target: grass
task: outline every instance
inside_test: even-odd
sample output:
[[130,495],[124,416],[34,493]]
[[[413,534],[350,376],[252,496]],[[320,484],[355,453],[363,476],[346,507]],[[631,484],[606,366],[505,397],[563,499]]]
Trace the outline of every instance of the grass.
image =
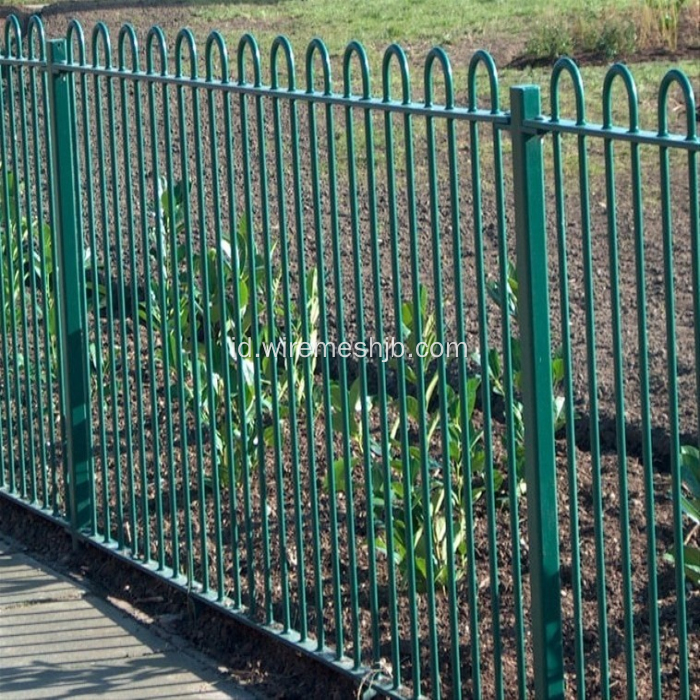
[[[461,100],[466,100],[466,70],[468,58],[476,48],[485,47],[496,55],[522,51],[553,18],[581,34],[581,27],[595,17],[614,27],[611,17],[620,22],[650,8],[650,0],[593,0],[584,6],[577,0],[534,0],[524,3],[518,0],[357,0],[350,2],[319,0],[290,0],[219,3],[208,0],[193,0],[191,24],[199,36],[209,28],[220,28],[229,41],[232,54],[242,31],[251,31],[258,41],[265,69],[270,45],[275,36],[283,34],[289,37],[296,51],[298,78],[302,79],[304,51],[312,37],[322,37],[332,58],[336,89],[340,89],[341,59],[346,46],[353,39],[359,40],[367,50],[375,92],[379,90],[382,54],[388,45],[396,41],[407,51],[413,74],[413,86],[416,97],[421,93],[423,60],[431,45],[443,45],[452,59],[456,87]],[[633,69],[638,82],[642,122],[648,129],[655,126],[656,96],[659,82],[670,66],[662,61],[635,65]],[[582,71],[585,82],[588,114],[591,121],[600,121],[601,109],[600,92],[606,67],[584,67]],[[507,99],[507,88],[515,83],[536,82],[544,86],[543,105],[549,105],[546,90],[551,69],[501,70],[502,95]],[[700,66],[696,60],[676,62],[697,86],[700,79]],[[573,113],[573,96],[570,90],[562,90],[562,114]],[[615,56],[614,42],[625,40],[609,30],[611,61]],[[626,120],[623,109],[618,116]],[[690,0],[700,6],[700,0]],[[436,95],[442,94],[438,85]]]
[[[454,44],[480,36],[501,34],[508,36],[528,33],[528,21],[533,27],[553,3],[543,0],[534,0],[524,3],[513,0],[378,0],[357,0],[353,2],[328,2],[324,0],[283,0],[279,2],[241,2],[218,4],[203,0],[195,0],[194,16],[213,24],[242,20],[252,22],[266,33],[285,32],[296,45],[304,45],[315,36],[322,36],[332,54],[339,55],[350,40],[358,39],[368,47],[379,50],[396,40],[409,47],[419,44]],[[615,2],[595,0],[587,4],[589,11],[601,11],[607,7],[614,7],[622,13],[626,7],[640,4],[638,0],[619,0]],[[560,0],[557,10],[560,15],[575,15],[580,5],[576,0]]]

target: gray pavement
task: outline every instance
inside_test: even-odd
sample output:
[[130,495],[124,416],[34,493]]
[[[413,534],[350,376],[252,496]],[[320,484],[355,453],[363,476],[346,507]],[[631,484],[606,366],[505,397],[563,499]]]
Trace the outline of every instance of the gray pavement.
[[82,585],[53,571],[24,554],[18,545],[0,537],[0,699],[11,700],[106,697],[115,699],[144,700],[152,698],[187,698],[251,700],[252,696],[217,672],[216,668],[182,641],[165,634],[156,634],[122,610],[96,595]]

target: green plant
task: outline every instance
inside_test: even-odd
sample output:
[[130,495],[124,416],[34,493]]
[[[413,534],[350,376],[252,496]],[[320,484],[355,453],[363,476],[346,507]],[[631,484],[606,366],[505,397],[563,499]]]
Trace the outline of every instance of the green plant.
[[[0,201],[0,258],[2,266],[2,278],[4,306],[2,310],[5,326],[2,330],[8,338],[13,337],[12,328],[18,333],[27,310],[22,308],[23,291],[33,286],[41,299],[35,310],[36,320],[44,325],[49,347],[49,357],[54,377],[56,373],[58,355],[56,325],[56,297],[54,293],[52,230],[45,222],[40,228],[38,220],[29,221],[19,205],[23,195],[24,182],[17,182],[13,171],[8,171],[4,174],[7,184],[7,200]],[[18,345],[12,350],[19,366],[25,365],[25,358]],[[25,304],[30,299],[25,291]]]
[[537,25],[535,30],[528,40],[525,47],[525,52],[530,55],[536,58],[555,59],[561,56],[571,54],[574,50],[574,41],[568,28],[562,22],[548,22]]
[[604,18],[600,24],[597,38],[594,40],[593,49],[596,53],[602,54],[607,59],[612,59],[618,56],[634,53],[638,48],[637,29],[634,22],[626,18],[613,16]]
[[[475,427],[473,418],[481,377],[472,377],[467,381],[465,401],[448,384],[444,387],[448,421],[450,479],[445,476],[439,428],[440,416],[434,401],[439,384],[439,373],[428,363],[423,388],[425,431],[423,438],[428,455],[427,470],[424,466],[421,446],[412,444],[404,451],[403,431],[411,432],[421,425],[421,403],[418,399],[420,383],[416,367],[405,358],[417,356],[417,344],[421,340],[430,346],[436,339],[434,314],[430,310],[427,290],[421,286],[418,308],[408,301],[401,305],[401,322],[404,359],[392,358],[386,363],[389,369],[396,371],[401,361],[405,376],[405,413],[398,397],[389,401],[389,412],[393,419],[388,427],[386,459],[380,443],[369,435],[369,455],[364,455],[361,414],[363,403],[359,378],[351,387],[348,395],[350,436],[353,452],[350,468],[358,467],[364,458],[370,460],[372,472],[372,505],[377,533],[375,543],[378,551],[388,556],[390,552],[402,582],[405,587],[414,568],[417,593],[425,592],[431,582],[428,575],[430,562],[433,574],[432,584],[438,587],[447,586],[450,563],[454,562],[457,579],[466,571],[466,478],[477,481],[471,497],[476,500],[483,494],[484,453],[482,432]],[[338,385],[331,388],[334,430],[342,431],[342,395]],[[346,463],[339,458],[333,465],[336,492],[346,490]],[[472,474],[464,474],[465,455],[461,453],[465,443],[469,452]],[[369,412],[376,407],[371,397],[364,397],[364,409]],[[469,435],[465,440],[462,434],[463,417],[468,425]],[[452,510],[452,521],[448,521],[446,510],[448,499]],[[427,546],[429,533],[431,547],[430,555]],[[330,487],[330,479],[326,478],[326,489]]]
[[[684,560],[684,571],[686,578],[695,585],[700,585],[700,548],[697,536],[700,526],[700,452],[695,446],[682,446],[681,451],[681,474],[686,493],[681,496],[681,504],[682,510],[692,524],[692,528],[685,538],[683,550]],[[672,553],[668,553],[664,557],[669,561],[675,564],[675,558]]]
[[[420,593],[425,592],[429,584],[426,530],[430,532],[433,584],[441,588],[447,585],[450,562],[454,562],[457,581],[465,574],[467,551],[466,545],[467,519],[465,480],[477,478],[480,484],[472,492],[472,499],[477,500],[483,492],[484,453],[482,432],[474,426],[473,417],[480,381],[480,377],[472,377],[467,384],[466,402],[463,406],[459,395],[449,386],[445,388],[449,422],[450,453],[449,457],[451,476],[449,482],[445,477],[443,462],[434,454],[429,454],[427,489],[422,479],[420,447],[410,446],[404,464],[400,440],[393,434],[390,440],[390,493],[385,491],[385,475],[381,462],[375,462],[373,478],[373,503],[379,531],[376,542],[379,552],[388,553],[386,534],[387,518],[392,517],[393,529],[392,547],[394,561],[404,585],[408,581],[410,563],[414,564],[416,590]],[[429,416],[428,443],[433,440],[439,416]],[[463,447],[466,443],[469,453],[472,474],[464,474]],[[465,410],[470,435],[464,441],[461,431],[462,410]],[[417,405],[409,401],[408,408],[410,421],[417,420]],[[452,521],[448,520],[446,513],[447,498],[452,502]],[[413,539],[409,540],[409,521]],[[451,528],[451,539],[447,534]]]
[[[516,490],[522,496],[525,491],[524,471],[525,449],[524,444],[525,436],[523,405],[519,398],[522,394],[522,351],[519,335],[516,334],[519,304],[517,275],[515,266],[509,261],[507,267],[507,279],[503,290],[499,281],[491,281],[487,287],[489,295],[499,308],[511,318],[509,343],[510,347],[513,397],[512,410],[515,442],[517,483]],[[566,421],[564,396],[559,393],[564,378],[565,368],[561,347],[552,356],[551,365],[553,404],[553,424],[555,433],[564,427]],[[493,392],[505,399],[506,393],[504,370],[499,352],[494,348],[489,351],[486,365]],[[482,361],[479,353],[475,353],[474,360],[481,366]]]
[[[292,364],[293,372],[280,372],[275,351],[263,352],[263,346],[274,346],[280,339],[285,314],[280,299],[280,275],[275,273],[269,281],[271,299],[268,294],[266,261],[257,250],[254,237],[243,218],[239,220],[238,229],[215,245],[193,251],[185,241],[185,200],[190,194],[180,182],[170,190],[163,183],[155,214],[160,225],[151,231],[152,276],[148,283],[154,324],[164,341],[157,351],[162,362],[166,356],[172,372],[170,391],[175,395],[183,389],[188,416],[198,415],[209,428],[216,449],[222,484],[228,484],[229,467],[240,465],[245,456],[254,462],[258,455],[259,426],[266,443],[271,442],[275,433],[273,423],[286,417],[286,398],[290,376],[298,403],[303,399],[304,385],[297,365],[301,361],[298,353],[284,359]],[[307,304],[306,313],[313,340],[319,312],[315,269],[311,269],[306,278]],[[292,334],[300,333],[302,315],[293,303],[290,312]],[[233,441],[224,430],[225,414],[230,408],[232,415]],[[230,392],[226,390],[225,372],[230,376]],[[207,348],[211,350],[212,366],[207,363]],[[179,327],[180,346],[172,330]],[[258,403],[262,414],[262,425],[258,426]],[[209,400],[210,392],[214,397],[212,414]],[[184,374],[180,377],[176,371],[181,365]],[[145,319],[145,303],[140,312]],[[258,347],[253,347],[253,339],[257,339]],[[161,297],[167,300],[162,309]]]
[[645,9],[651,16],[659,37],[663,45],[669,49],[675,51],[678,45],[679,27],[679,22],[682,10],[687,0],[645,0]]

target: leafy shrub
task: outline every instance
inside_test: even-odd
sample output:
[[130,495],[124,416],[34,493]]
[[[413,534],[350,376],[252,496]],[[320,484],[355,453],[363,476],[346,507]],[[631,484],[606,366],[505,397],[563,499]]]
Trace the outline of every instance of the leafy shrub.
[[645,10],[647,17],[650,17],[653,26],[662,45],[673,51],[677,50],[679,31],[679,24],[682,11],[686,3],[686,0],[645,0]]
[[[41,302],[35,310],[36,318],[45,327],[48,340],[51,366],[55,377],[57,365],[56,298],[54,287],[52,231],[50,226],[45,222],[40,230],[38,221],[29,221],[18,204],[17,192],[21,201],[24,183],[16,182],[14,172],[8,171],[6,175],[8,200],[0,202],[0,258],[2,281],[4,332],[8,338],[13,336],[12,329],[20,330],[25,311],[22,307],[22,292],[33,285],[41,296]],[[25,358],[19,346],[12,348],[19,367],[31,359]],[[30,298],[26,294],[25,303]]]
[[[254,237],[244,220],[240,219],[238,230],[221,240],[220,245],[193,252],[183,240],[185,235],[184,200],[189,194],[179,182],[172,191],[163,185],[157,206],[159,226],[151,231],[151,269],[155,271],[148,283],[154,317],[154,326],[165,340],[156,353],[162,361],[166,355],[172,372],[170,391],[176,395],[183,389],[188,415],[198,415],[209,430],[215,444],[222,484],[227,486],[229,469],[248,459],[255,461],[260,428],[265,442],[272,442],[275,432],[274,422],[280,423],[286,416],[288,391],[293,390],[299,403],[304,397],[304,384],[298,367],[300,355],[284,358],[291,365],[286,372],[278,371],[277,358],[260,351],[263,343],[275,343],[283,334],[285,313],[280,298],[280,276],[275,274],[269,283],[273,298],[268,299],[266,262],[257,250]],[[306,280],[308,325],[314,334],[319,316],[318,289],[315,269],[310,269]],[[301,336],[301,312],[294,304],[290,310],[292,338]],[[233,440],[229,441],[224,429],[226,411],[229,407],[232,413]],[[182,345],[180,357],[173,329],[179,327]],[[206,348],[211,348],[213,367],[207,367]],[[210,412],[209,393],[214,395],[214,415]],[[160,301],[161,296],[167,300],[163,318]],[[226,390],[225,373],[230,377],[230,392]],[[258,404],[263,422],[258,426]],[[176,375],[181,362],[184,375]],[[251,347],[254,337],[260,347]],[[254,358],[257,353],[259,365],[257,371]],[[205,272],[209,288],[204,288]],[[203,312],[209,308],[209,319]]]
[[570,32],[564,24],[559,22],[547,22],[543,24],[538,24],[533,34],[526,43],[525,52],[533,57],[553,60],[561,56],[570,55],[574,50],[574,42]]
[[603,55],[608,59],[612,59],[622,55],[630,54],[636,51],[638,46],[637,41],[637,28],[632,20],[615,17],[611,17],[604,20],[601,24],[599,34],[594,45],[594,51]]

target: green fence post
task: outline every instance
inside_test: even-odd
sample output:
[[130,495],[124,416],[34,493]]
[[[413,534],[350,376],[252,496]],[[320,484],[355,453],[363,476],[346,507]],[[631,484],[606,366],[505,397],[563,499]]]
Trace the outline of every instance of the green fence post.
[[78,216],[77,192],[75,188],[76,174],[69,74],[65,69],[67,58],[65,40],[49,41],[49,55],[47,67],[49,72],[51,137],[53,141],[53,161],[56,208],[56,220],[52,223],[56,228],[58,247],[56,259],[59,278],[59,309],[63,322],[62,337],[66,399],[66,414],[63,418],[67,441],[69,510],[71,525],[74,531],[93,530],[92,452],[91,443],[87,318],[84,271],[82,261],[82,229]]
[[517,269],[523,380],[522,385],[525,431],[525,461],[531,589],[531,619],[534,657],[535,697],[541,700],[564,697],[562,631],[553,410],[546,226],[542,142],[534,129],[525,127],[524,121],[540,117],[540,89],[536,86],[518,86],[510,89],[513,160]]

